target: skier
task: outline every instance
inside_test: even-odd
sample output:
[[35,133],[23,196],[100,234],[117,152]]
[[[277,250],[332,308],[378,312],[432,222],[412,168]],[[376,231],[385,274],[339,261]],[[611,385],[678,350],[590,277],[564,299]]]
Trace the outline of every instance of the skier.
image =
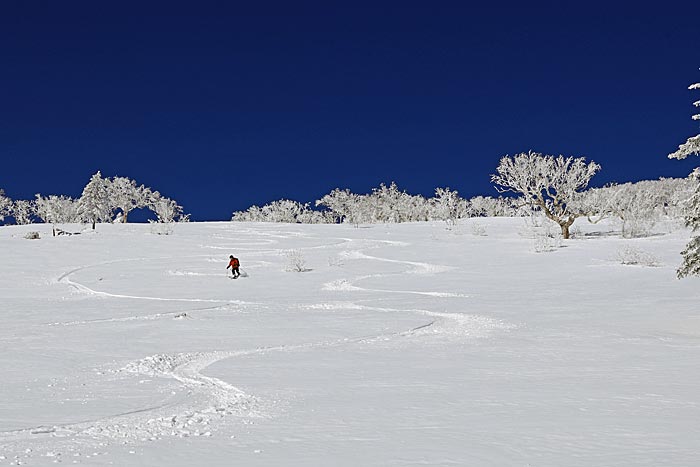
[[230,261],[226,269],[231,268],[232,272],[232,278],[234,279],[239,278],[240,274],[239,270],[240,264],[239,260],[232,255],[230,255]]

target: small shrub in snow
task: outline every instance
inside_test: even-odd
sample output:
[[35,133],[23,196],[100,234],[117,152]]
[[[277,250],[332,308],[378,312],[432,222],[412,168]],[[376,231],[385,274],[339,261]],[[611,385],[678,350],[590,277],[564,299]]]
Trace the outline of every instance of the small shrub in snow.
[[527,220],[524,228],[519,231],[520,235],[533,240],[533,250],[538,253],[554,251],[562,246],[564,237],[555,224],[544,217],[543,215],[536,213],[525,219]]
[[306,266],[306,260],[300,250],[287,250],[284,254],[287,260],[287,265],[286,270],[296,272],[305,272],[310,270]]
[[584,235],[582,230],[577,226],[573,226],[570,230],[570,238],[582,238]]
[[340,267],[344,266],[344,261],[342,257],[338,256],[329,256],[328,258],[328,262],[329,266],[334,267]]
[[26,239],[40,239],[40,237],[39,232],[33,231],[29,232],[23,237]]
[[538,253],[554,251],[562,246],[563,238],[562,234],[557,232],[551,232],[547,233],[537,233],[533,241],[533,247],[534,251]]
[[471,226],[471,233],[476,236],[487,236],[487,232],[486,227],[481,224],[477,223],[472,223]]
[[158,222],[149,220],[151,233],[157,235],[168,235],[172,234],[174,230],[173,225],[174,227],[174,222]]
[[650,267],[656,267],[660,265],[660,262],[656,256],[649,252],[631,245],[626,245],[618,251],[617,257],[621,264],[626,265],[638,265]]

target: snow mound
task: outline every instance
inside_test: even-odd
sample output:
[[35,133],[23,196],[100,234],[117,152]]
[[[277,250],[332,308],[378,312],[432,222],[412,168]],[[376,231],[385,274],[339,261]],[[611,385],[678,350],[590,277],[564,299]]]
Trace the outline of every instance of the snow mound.
[[158,354],[151,356],[129,363],[118,371],[122,372],[149,375],[151,376],[168,375],[173,373],[178,367],[202,357],[203,353],[181,353],[173,355],[163,354]]

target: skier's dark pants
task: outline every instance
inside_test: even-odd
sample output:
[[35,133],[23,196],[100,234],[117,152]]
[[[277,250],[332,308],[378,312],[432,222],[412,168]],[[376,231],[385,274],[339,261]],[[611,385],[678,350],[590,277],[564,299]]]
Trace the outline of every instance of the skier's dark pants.
[[240,276],[239,268],[232,268],[232,273],[233,277],[237,277]]

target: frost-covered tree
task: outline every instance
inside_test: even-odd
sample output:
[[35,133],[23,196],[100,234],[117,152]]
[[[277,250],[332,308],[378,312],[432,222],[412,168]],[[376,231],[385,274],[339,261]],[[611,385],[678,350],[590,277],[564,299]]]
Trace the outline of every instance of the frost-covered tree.
[[244,211],[234,212],[231,220],[237,222],[280,222],[310,224],[336,223],[336,219],[326,211],[315,211],[309,208],[309,203],[302,204],[295,201],[287,200],[277,200],[261,207],[253,205]]
[[387,223],[396,223],[405,222],[410,216],[409,212],[411,207],[410,196],[400,190],[394,181],[388,187],[383,183],[377,188],[373,189],[371,195],[359,200],[364,203],[364,218],[368,219],[372,222]]
[[36,210],[35,202],[30,200],[16,200],[13,204],[11,214],[15,218],[15,222],[19,225],[24,225],[32,223],[32,216],[35,214]]
[[621,224],[623,237],[638,237],[648,235],[656,222],[664,216],[677,217],[682,208],[680,200],[686,199],[690,194],[689,179],[663,178],[659,180],[646,180],[634,183],[614,184],[600,188],[593,188],[580,193],[575,202],[577,208],[586,213],[590,222],[597,223],[606,218],[616,218]]
[[231,220],[237,222],[264,222],[263,217],[262,208],[256,205],[254,205],[243,211],[237,211],[233,213]]
[[44,197],[37,193],[35,203],[37,217],[43,221],[52,224],[53,235],[56,236],[56,224],[80,222],[80,217],[78,211],[78,201],[66,196],[49,195],[48,197]]
[[347,189],[343,190],[336,188],[316,202],[316,206],[325,206],[330,212],[333,217],[339,222],[343,222],[347,221],[352,223],[360,217],[358,206],[358,195],[352,193]]
[[274,201],[266,205],[261,209],[263,218],[265,222],[296,223],[299,216],[307,210],[308,206],[292,200],[283,199],[281,200]]
[[297,217],[297,222],[304,224],[327,224],[334,223],[334,218],[324,211],[316,211],[311,209],[307,209]]
[[[694,235],[681,253],[683,259],[682,263],[677,272],[679,279],[691,275],[700,275],[700,235]],[[686,226],[690,227],[695,234],[700,230],[700,169],[696,169],[691,176],[696,183],[693,195],[687,200],[686,205],[688,213],[685,218]]]
[[[683,261],[677,272],[679,278],[685,277],[691,275],[700,275],[700,235],[693,236],[686,247],[682,252]],[[693,233],[700,231],[700,173],[697,168],[693,173],[692,177],[695,181],[695,191],[686,204],[687,212],[685,219],[686,226],[690,227]],[[684,143],[680,145],[678,150],[667,156],[674,159],[684,159],[690,155],[700,155],[700,134],[690,138]],[[696,83],[689,86],[689,90],[700,90],[700,83]],[[695,120],[700,120],[700,114],[696,114],[691,117]],[[693,102],[694,107],[700,107],[700,100]]]
[[469,200],[469,213],[470,217],[495,217],[497,209],[497,200],[489,196],[475,196]]
[[189,219],[189,215],[184,215],[182,206],[178,205],[176,201],[162,196],[158,192],[154,192],[148,205],[148,208],[156,214],[158,223],[162,223],[185,222]]
[[523,197],[501,197],[495,198],[488,196],[477,196],[469,199],[467,208],[469,217],[521,217],[530,215],[532,211],[530,203]]
[[434,217],[444,221],[450,226],[456,225],[458,219],[466,216],[467,206],[467,201],[461,198],[456,190],[450,190],[450,187],[442,188],[438,187],[435,191],[434,204],[435,208]]
[[327,216],[331,216],[337,222],[345,222],[357,225],[364,223],[396,223],[414,221],[424,221],[433,218],[437,219],[434,200],[428,200],[420,195],[411,195],[399,189],[393,181],[389,186],[382,184],[377,188],[373,189],[370,194],[359,195],[346,190],[335,189],[316,202],[316,206],[324,206],[327,210]]
[[[690,155],[700,155],[700,133],[698,135],[691,137],[684,143],[679,146],[678,150],[668,155],[669,158],[676,159],[684,159]],[[696,83],[689,86],[688,90],[700,90],[700,83]],[[692,116],[692,120],[700,120],[700,114],[696,114]],[[694,107],[700,107],[700,100],[693,102]]]
[[0,189],[0,221],[3,221],[5,216],[10,215],[13,203],[11,199],[5,195],[4,190]]
[[92,229],[95,229],[96,223],[101,222],[107,222],[111,221],[113,210],[113,206],[110,197],[110,184],[108,179],[104,179],[99,171],[93,175],[88,183],[84,188],[81,196],[78,202],[78,212],[82,220],[92,224]]
[[136,182],[126,177],[113,177],[108,185],[109,189],[109,198],[112,207],[121,211],[120,221],[125,223],[127,222],[129,213],[135,209],[147,207],[151,196],[151,190],[143,185],[137,186]]
[[600,170],[600,166],[594,162],[586,163],[583,157],[579,158],[545,155],[531,151],[511,157],[503,156],[497,169],[497,174],[492,175],[492,181],[502,188],[497,188],[500,193],[509,191],[522,194],[528,202],[542,210],[546,217],[555,222],[560,226],[563,238],[568,239],[570,235],[569,229],[576,219],[584,214],[570,205],[579,191],[585,188],[593,175]]

